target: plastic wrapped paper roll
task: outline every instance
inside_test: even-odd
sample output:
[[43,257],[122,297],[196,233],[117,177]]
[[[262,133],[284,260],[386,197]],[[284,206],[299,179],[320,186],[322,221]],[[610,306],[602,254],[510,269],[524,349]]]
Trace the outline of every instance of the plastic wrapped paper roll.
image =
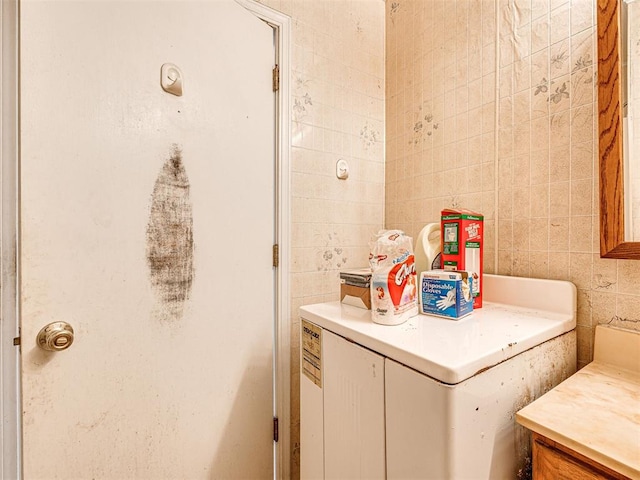
[[403,323],[409,318],[418,314],[417,295],[417,287],[414,255],[412,245],[412,239],[399,230],[387,230],[378,233],[375,240],[371,243],[370,264],[372,269],[371,290],[371,298],[372,320],[376,323],[388,325],[397,325]]

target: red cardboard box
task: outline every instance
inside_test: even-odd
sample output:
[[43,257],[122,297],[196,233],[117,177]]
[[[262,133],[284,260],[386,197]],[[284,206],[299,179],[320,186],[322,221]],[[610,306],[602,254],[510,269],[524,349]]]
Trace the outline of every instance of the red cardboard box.
[[441,211],[441,231],[443,268],[447,270],[467,270],[473,277],[473,283],[474,309],[482,307],[483,244],[483,215],[478,213],[462,209],[446,209]]

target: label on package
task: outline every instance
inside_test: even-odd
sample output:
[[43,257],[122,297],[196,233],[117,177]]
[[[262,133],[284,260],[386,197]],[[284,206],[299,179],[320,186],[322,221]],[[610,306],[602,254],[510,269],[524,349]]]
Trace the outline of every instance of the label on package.
[[459,237],[458,232],[458,228],[459,224],[456,222],[443,222],[442,225],[444,242],[443,243],[443,250],[444,254],[449,255],[457,255],[459,252],[458,239]]

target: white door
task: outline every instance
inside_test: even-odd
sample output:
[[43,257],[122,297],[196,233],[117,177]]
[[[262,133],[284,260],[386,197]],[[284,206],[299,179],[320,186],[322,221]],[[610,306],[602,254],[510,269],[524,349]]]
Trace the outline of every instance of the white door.
[[[95,2],[23,0],[21,7],[21,167],[20,262],[24,479],[122,479],[273,478],[273,401],[274,275],[271,256],[274,239],[274,96],[270,79],[275,56],[273,29],[233,1]],[[48,352],[35,345],[39,329],[53,321],[67,321],[75,330],[75,342],[65,351]],[[162,64],[173,63],[182,73],[183,96],[176,96],[161,90],[160,72]]]

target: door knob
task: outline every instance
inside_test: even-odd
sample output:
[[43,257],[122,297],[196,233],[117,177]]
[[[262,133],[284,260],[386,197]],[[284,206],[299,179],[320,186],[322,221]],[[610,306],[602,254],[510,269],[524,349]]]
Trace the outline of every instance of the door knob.
[[40,348],[49,351],[59,351],[67,349],[73,343],[74,337],[74,332],[72,326],[66,322],[61,321],[59,322],[53,322],[43,327],[37,335],[37,343]]

